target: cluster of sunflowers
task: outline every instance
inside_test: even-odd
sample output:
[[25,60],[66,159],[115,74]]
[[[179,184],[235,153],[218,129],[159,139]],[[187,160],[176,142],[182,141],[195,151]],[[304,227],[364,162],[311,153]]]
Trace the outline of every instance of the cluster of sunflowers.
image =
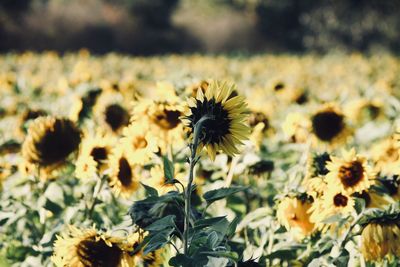
[[78,53],[61,55],[51,52],[40,54],[8,54],[0,56],[0,266],[183,266],[374,266],[398,266],[400,255],[400,142],[398,114],[400,110],[400,59],[388,54],[373,56],[332,54],[325,56],[262,55],[249,57],[173,56],[143,58],[109,54],[98,58],[83,50]]

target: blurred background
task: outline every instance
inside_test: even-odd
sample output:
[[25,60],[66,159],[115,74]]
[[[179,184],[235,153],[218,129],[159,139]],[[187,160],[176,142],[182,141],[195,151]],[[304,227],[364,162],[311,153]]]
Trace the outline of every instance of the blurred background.
[[0,52],[33,50],[37,51],[52,50],[63,52],[86,48],[95,53],[101,54],[112,51],[140,55],[148,55],[168,53],[231,53],[242,52],[247,53],[270,52],[325,52],[336,50],[369,52],[379,50],[386,50],[398,53],[400,49],[400,0],[216,0],[26,0],[0,0]]

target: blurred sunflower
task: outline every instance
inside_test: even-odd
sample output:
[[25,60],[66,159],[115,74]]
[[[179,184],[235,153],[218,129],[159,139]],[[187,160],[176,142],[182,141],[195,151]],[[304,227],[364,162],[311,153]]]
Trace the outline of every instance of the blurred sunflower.
[[248,114],[248,110],[244,101],[244,97],[240,96],[236,96],[230,97],[235,87],[233,84],[221,83],[213,81],[204,95],[202,90],[198,90],[196,98],[189,99],[189,106],[190,112],[183,117],[183,121],[189,128],[191,137],[193,137],[194,127],[199,120],[203,118],[207,118],[203,123],[201,133],[199,139],[199,151],[204,147],[206,147],[208,154],[213,161],[219,149],[231,156],[239,153],[237,146],[243,144],[242,141],[247,140],[250,133],[250,128],[245,124]]
[[[136,266],[153,267],[157,267],[162,266],[165,261],[165,259],[166,249],[164,248],[159,249],[151,252],[145,255],[143,253],[143,249],[137,251],[132,255],[134,259],[135,265]],[[136,248],[147,233],[146,232],[140,234],[136,233],[130,234],[127,238],[128,242],[132,247],[133,251]]]
[[76,168],[75,172],[77,177],[83,179],[93,178],[96,174],[101,174],[104,170],[108,168],[108,161],[111,151],[116,143],[115,138],[106,134],[97,133],[95,136],[88,136],[83,139],[81,148],[80,153],[78,159],[76,163]]
[[157,139],[151,131],[150,131],[148,126],[140,122],[132,122],[128,127],[123,128],[123,137],[121,138],[121,142],[126,152],[128,158],[130,162],[140,164],[144,164],[148,162],[154,154],[158,151]]
[[135,124],[139,124],[148,125],[153,135],[157,141],[157,145],[161,148],[162,153],[166,153],[170,148],[171,144],[178,148],[184,146],[183,130],[183,126],[180,119],[184,111],[184,107],[181,103],[181,99],[176,94],[172,85],[168,83],[157,83],[157,86],[151,100],[143,98],[133,102],[133,116],[131,122]]
[[307,140],[309,133],[308,129],[309,127],[309,122],[306,117],[302,114],[298,112],[292,112],[294,113],[289,113],[282,124],[282,129],[286,137],[291,141],[297,143],[303,143]]
[[28,126],[27,123],[39,117],[46,116],[47,114],[47,112],[45,110],[41,109],[27,109],[20,115],[19,122],[19,126],[18,130],[19,130],[18,134],[24,135],[26,133],[27,127]]
[[393,259],[393,256],[400,257],[400,244],[398,240],[400,236],[400,227],[398,219],[392,220],[382,218],[382,220],[376,219],[371,222],[363,228],[361,235],[361,251],[364,257],[368,261],[380,261],[385,258]]
[[309,210],[310,216],[310,221],[318,225],[319,228],[324,227],[324,221],[330,217],[336,214],[347,214],[351,213],[354,209],[354,199],[349,196],[328,188],[327,192],[319,198],[318,198],[313,202],[312,206]]
[[130,244],[129,246],[123,238],[118,237],[114,237],[107,233],[99,233],[94,228],[88,229],[79,229],[73,226],[69,226],[68,230],[60,235],[57,236],[57,239],[54,244],[54,253],[51,259],[57,267],[131,267],[135,266],[133,257],[129,253]]
[[345,107],[345,113],[348,114],[349,118],[356,123],[359,124],[379,119],[384,117],[384,104],[382,100],[375,98],[371,100],[362,98],[356,100],[350,101]]
[[343,150],[342,154],[342,158],[336,157],[331,157],[332,161],[327,163],[327,168],[329,172],[326,176],[326,180],[329,187],[335,188],[346,194],[351,194],[355,192],[361,192],[369,188],[372,184],[372,180],[375,176],[370,167],[367,165],[366,158],[357,154],[356,153],[354,148],[348,151]]
[[371,157],[374,162],[374,169],[377,173],[386,174],[400,174],[400,144],[396,137],[392,136],[372,146],[371,151]]
[[69,155],[78,149],[81,139],[81,131],[75,126],[73,122],[67,119],[50,117],[39,117],[32,122],[29,127],[27,136],[22,146],[22,155],[27,162],[36,165],[47,173],[57,169],[65,164]]
[[294,238],[299,240],[305,237],[310,235],[314,230],[314,224],[310,220],[310,215],[308,211],[312,205],[312,201],[309,199],[301,199],[297,197],[286,197],[278,204],[276,216],[280,224],[284,225],[287,230],[290,231]]
[[116,147],[111,155],[109,160],[109,164],[111,169],[110,180],[109,184],[116,196],[120,195],[124,198],[129,198],[132,194],[138,190],[139,186],[140,174],[141,166],[134,164],[129,161],[125,151],[122,147]]
[[346,121],[346,117],[339,109],[336,105],[332,104],[326,104],[313,114],[310,119],[311,125],[311,131],[318,142],[333,146],[345,142],[348,136],[352,133]]

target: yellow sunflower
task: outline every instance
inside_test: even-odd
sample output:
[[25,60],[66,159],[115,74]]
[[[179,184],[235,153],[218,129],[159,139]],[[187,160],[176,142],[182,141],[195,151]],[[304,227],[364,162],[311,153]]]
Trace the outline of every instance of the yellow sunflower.
[[40,117],[34,120],[29,126],[28,133],[22,146],[22,154],[24,159],[29,163],[34,165],[46,174],[49,174],[65,164],[69,155],[77,150],[81,141],[81,131],[75,126],[73,122],[67,119],[48,117]]
[[116,143],[116,141],[114,137],[104,134],[98,133],[94,136],[88,136],[83,139],[81,148],[80,153],[78,159],[76,163],[76,167],[75,172],[77,177],[83,179],[93,178],[96,174],[101,175],[108,167],[108,163],[109,157],[113,148]]
[[309,122],[306,117],[302,114],[298,112],[292,112],[287,115],[283,123],[282,124],[282,129],[286,138],[295,143],[304,143],[307,139],[309,135]]
[[111,171],[110,178],[110,186],[115,194],[118,196],[120,195],[124,198],[129,198],[132,194],[138,190],[140,177],[141,166],[130,162],[126,153],[123,148],[117,147],[113,152],[110,157],[109,163]]
[[161,148],[162,153],[166,153],[172,145],[178,148],[184,146],[184,135],[183,126],[180,119],[184,111],[184,107],[181,103],[181,99],[176,94],[171,84],[165,83],[158,83],[155,92],[151,99],[143,98],[133,102],[133,114],[131,122],[134,124],[139,124],[148,125],[150,130],[157,141],[157,145]]
[[[181,187],[177,187],[173,184],[166,184],[167,180],[167,179],[164,174],[164,170],[161,166],[157,165],[150,170],[150,178],[144,179],[143,183],[152,187],[156,189],[157,190],[159,195],[161,195],[165,194],[170,191],[175,190],[179,189],[180,191]],[[181,182],[183,184],[185,184],[185,175],[184,173],[175,171],[175,173],[174,178]],[[177,170],[177,164],[174,169]]]
[[343,214],[343,215],[351,213],[354,209],[354,203],[355,203],[353,198],[347,195],[341,193],[334,190],[330,190],[319,198],[315,199],[312,206],[309,210],[310,216],[310,221],[316,224],[320,228],[324,227],[324,220],[325,220],[336,214]]
[[137,122],[133,122],[127,127],[123,129],[123,137],[121,138],[121,142],[127,154],[128,158],[130,162],[140,164],[144,164],[148,162],[151,158],[158,150],[157,139],[154,135],[149,129],[148,125],[146,125],[138,121]]
[[308,211],[312,205],[310,200],[303,200],[296,197],[286,197],[278,204],[277,211],[277,218],[280,223],[285,226],[288,231],[290,231],[294,238],[299,240],[305,237],[310,235],[314,230],[314,224],[310,220],[310,215]]
[[328,184],[328,187],[335,188],[341,191],[341,192],[349,195],[355,192],[361,192],[369,188],[373,182],[372,180],[375,176],[370,167],[367,165],[366,158],[357,154],[356,153],[354,148],[350,150],[342,152],[342,158],[336,157],[331,156],[331,161],[327,163],[327,168],[329,172],[326,176],[326,180]]
[[54,253],[50,260],[58,267],[135,267],[134,258],[129,254],[131,246],[122,237],[114,237],[107,233],[99,233],[95,228],[85,229],[79,229],[73,226],[69,226],[67,231],[57,236],[57,239],[54,244]]
[[400,234],[400,226],[398,220],[394,221],[382,220],[381,222],[377,221],[373,221],[366,226],[362,231],[361,238],[361,251],[364,257],[368,261],[380,261],[385,258],[392,259],[393,256],[400,257],[400,245],[398,241]]
[[246,105],[242,96],[236,96],[230,97],[235,87],[233,84],[221,83],[215,81],[210,84],[204,95],[202,90],[198,90],[196,98],[189,99],[189,111],[183,119],[184,123],[189,127],[190,135],[193,136],[194,127],[199,120],[203,118],[207,118],[204,122],[202,126],[199,142],[199,151],[204,147],[206,147],[208,154],[213,161],[217,152],[221,150],[232,156],[239,153],[237,146],[243,144],[242,141],[247,140],[250,133],[250,129],[245,123],[248,116],[248,110]]
[[331,146],[338,144],[344,143],[352,132],[346,120],[345,116],[336,105],[332,104],[325,104],[311,116],[310,121],[310,128],[313,135],[318,143],[322,143]]
[[374,163],[374,169],[377,173],[388,174],[400,174],[400,145],[396,137],[392,136],[372,146],[371,151],[371,156]]

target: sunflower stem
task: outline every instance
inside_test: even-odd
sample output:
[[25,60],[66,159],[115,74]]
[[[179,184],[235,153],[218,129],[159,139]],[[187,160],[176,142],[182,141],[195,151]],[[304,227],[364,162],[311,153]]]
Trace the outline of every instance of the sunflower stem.
[[96,192],[95,190],[92,196],[92,202],[90,207],[87,211],[87,217],[91,220],[93,215],[94,209],[97,203],[97,199],[98,195],[101,191],[103,186],[106,179],[104,175],[100,180]]
[[189,248],[189,238],[191,207],[191,200],[192,186],[194,175],[194,168],[197,162],[196,157],[197,150],[199,142],[199,138],[203,127],[203,123],[209,118],[207,116],[203,116],[203,117],[199,119],[194,126],[193,133],[194,134],[193,138],[193,142],[190,146],[191,152],[191,156],[189,160],[190,165],[189,172],[189,177],[187,185],[185,191],[185,207],[184,230],[183,237],[184,249],[184,254],[187,255]]

